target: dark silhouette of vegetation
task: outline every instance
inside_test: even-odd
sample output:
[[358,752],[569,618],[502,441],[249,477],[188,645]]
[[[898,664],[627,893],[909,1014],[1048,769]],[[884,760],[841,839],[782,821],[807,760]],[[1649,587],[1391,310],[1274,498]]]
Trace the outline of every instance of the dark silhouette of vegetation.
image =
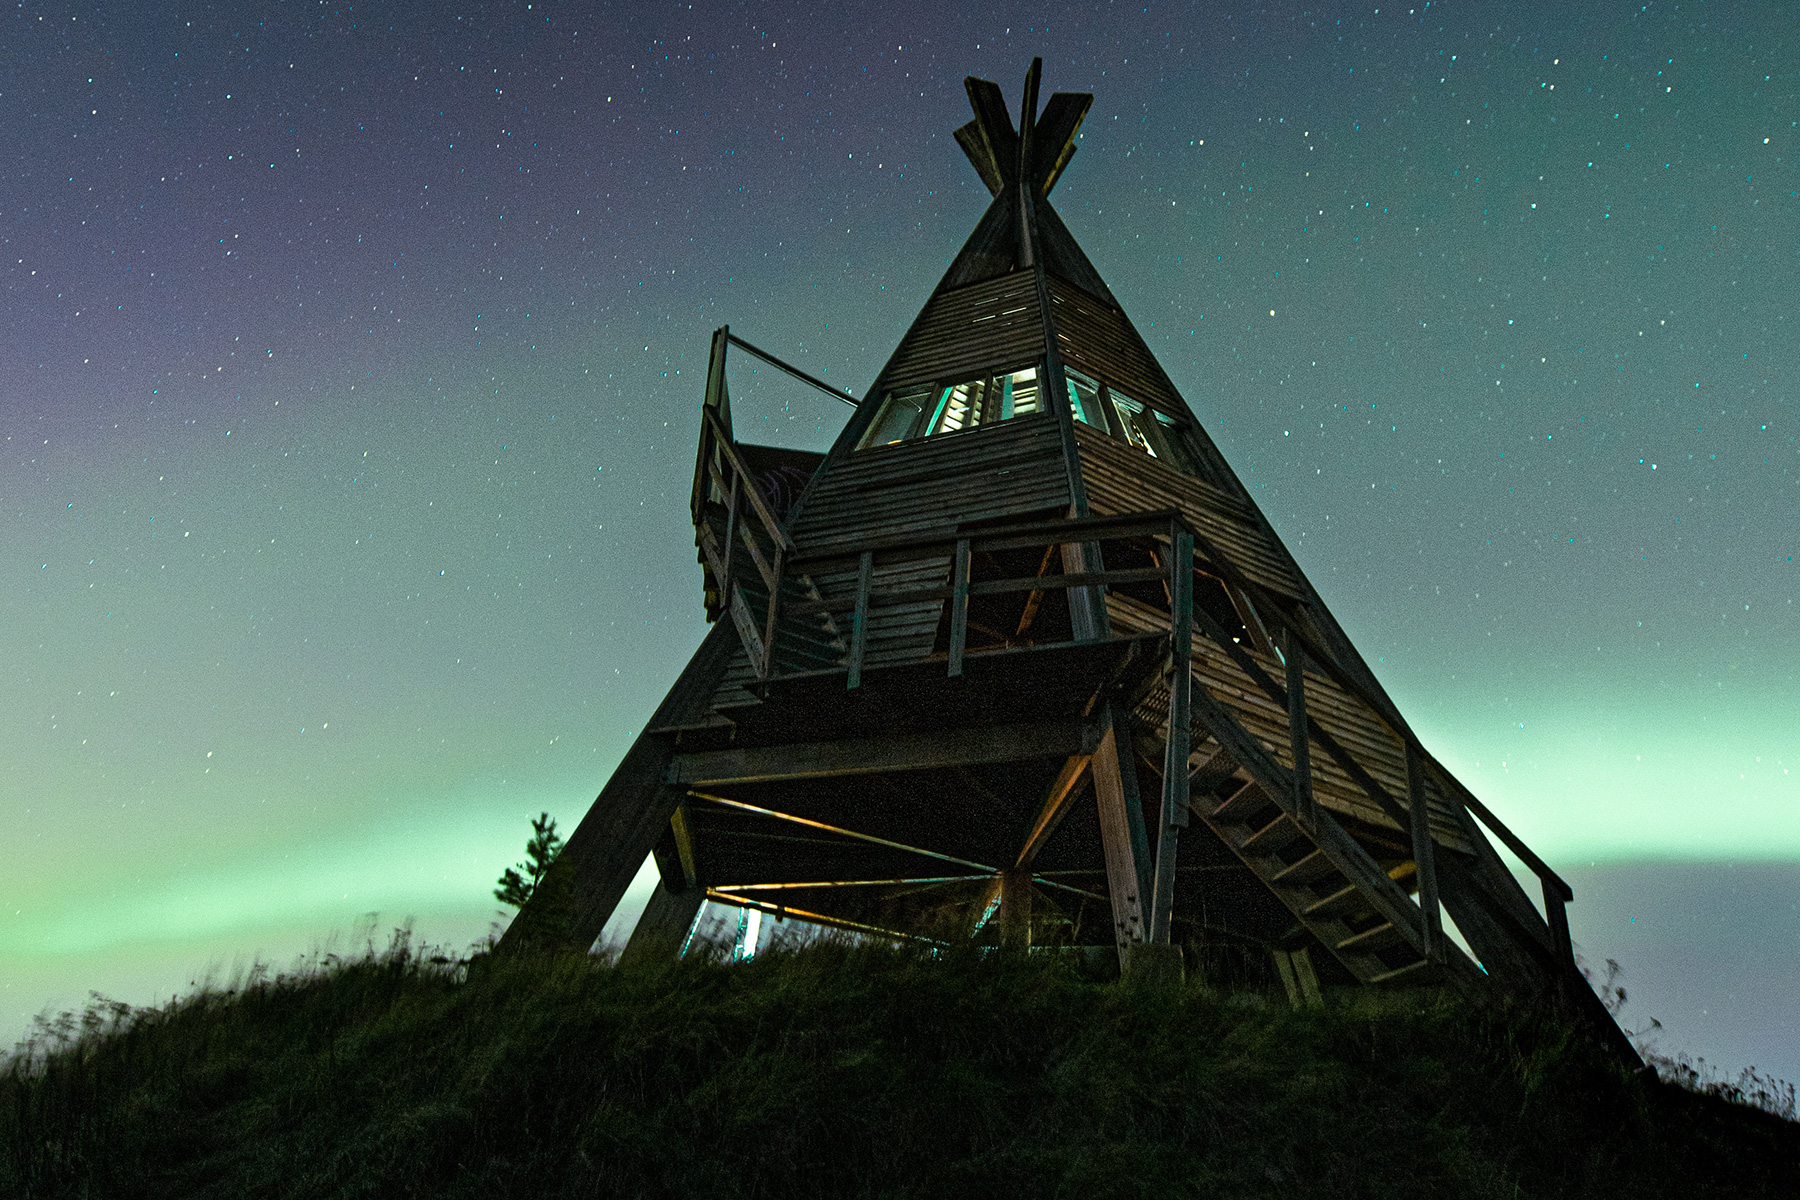
[[526,860],[504,870],[493,895],[503,904],[520,909],[529,901],[559,855],[564,842],[556,830],[556,823],[546,811],[531,822],[533,833],[526,845]]
[[702,958],[608,966],[586,955],[543,952],[482,957],[481,968],[413,950],[401,936],[388,951],[240,981],[147,1010],[100,1002],[84,1017],[51,1024],[0,1071],[0,1196],[25,1197],[615,1196],[619,1197],[908,1196],[1251,1197],[1760,1197],[1800,1195],[1800,1124],[1637,1073],[1570,1030],[1499,1009],[1475,1010],[1437,992],[1329,995],[1325,1010],[1292,1011],[1283,996],[1188,985],[1134,986],[1092,980],[1058,957],[952,950],[937,957],[830,943],[769,953],[736,967]]

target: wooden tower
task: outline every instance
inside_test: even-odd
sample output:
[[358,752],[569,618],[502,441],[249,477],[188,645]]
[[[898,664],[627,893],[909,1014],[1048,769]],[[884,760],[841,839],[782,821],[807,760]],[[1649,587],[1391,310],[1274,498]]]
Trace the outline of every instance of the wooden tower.
[[[691,502],[711,630],[566,845],[578,942],[591,944],[649,852],[662,879],[632,942],[676,952],[705,900],[887,937],[1116,949],[1125,970],[1171,970],[1181,949],[1202,970],[1264,969],[1302,1000],[1325,984],[1447,983],[1467,991],[1553,1000],[1618,1033],[1574,968],[1564,907],[1572,890],[1427,751],[1333,618],[1048,202],[1093,97],[1058,92],[1038,111],[1039,64],[1031,66],[1016,129],[995,83],[967,80],[975,118],[955,133],[994,200],[826,455],[737,443],[723,366],[734,346],[848,399],[720,328],[713,338]],[[1496,836],[1542,880],[1541,911],[1489,843]],[[1444,934],[1446,911],[1475,957]]]

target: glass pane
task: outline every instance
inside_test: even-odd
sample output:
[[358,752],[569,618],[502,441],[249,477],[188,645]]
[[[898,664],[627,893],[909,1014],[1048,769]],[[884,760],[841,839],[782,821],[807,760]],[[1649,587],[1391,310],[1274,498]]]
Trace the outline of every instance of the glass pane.
[[1182,423],[1157,410],[1155,416],[1161,445],[1166,452],[1165,457],[1170,463],[1186,473],[1197,475],[1201,474],[1186,441]]
[[1114,410],[1119,418],[1119,431],[1125,439],[1155,457],[1157,453],[1150,429],[1152,419],[1146,414],[1145,406],[1115,391],[1110,391],[1110,396]]
[[1065,374],[1072,412],[1076,420],[1083,422],[1104,430],[1106,425],[1099,408],[1099,386],[1096,381],[1074,370],[1065,370]]
[[927,434],[932,435],[970,428],[981,422],[984,397],[988,390],[986,380],[976,380],[944,388]]
[[1040,411],[1038,370],[1033,367],[1017,371],[1003,378],[1003,403],[1001,419],[1009,419],[1015,416],[1029,415]]
[[931,394],[929,384],[890,394],[866,433],[859,448],[865,448],[896,443],[918,435],[925,404]]

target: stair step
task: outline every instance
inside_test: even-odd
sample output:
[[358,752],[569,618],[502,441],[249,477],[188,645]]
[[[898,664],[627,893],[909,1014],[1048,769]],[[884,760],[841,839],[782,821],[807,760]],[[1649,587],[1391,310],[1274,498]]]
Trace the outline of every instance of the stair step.
[[1253,854],[1270,852],[1302,835],[1302,832],[1287,814],[1283,813],[1254,833],[1241,844],[1244,852]]
[[1290,886],[1301,882],[1314,871],[1329,864],[1322,850],[1316,848],[1302,858],[1271,876],[1269,882],[1275,886]]
[[1430,960],[1422,958],[1398,968],[1391,969],[1369,977],[1365,982],[1372,984],[1384,983],[1420,970],[1430,965]]
[[1243,817],[1254,811],[1263,798],[1260,787],[1254,783],[1245,783],[1213,810],[1212,819],[1222,823],[1241,823]]
[[1356,897],[1359,889],[1353,884],[1346,884],[1339,889],[1306,906],[1304,915],[1311,918],[1327,913],[1343,905],[1345,901]]
[[1385,922],[1360,933],[1355,934],[1338,942],[1335,950],[1360,953],[1371,953],[1376,945],[1382,942],[1397,939],[1401,932],[1391,923]]

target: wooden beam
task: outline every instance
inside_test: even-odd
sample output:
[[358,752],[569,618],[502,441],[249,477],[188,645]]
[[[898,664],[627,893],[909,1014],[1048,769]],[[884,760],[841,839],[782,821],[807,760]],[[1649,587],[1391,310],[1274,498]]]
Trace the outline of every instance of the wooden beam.
[[[1014,637],[1022,637],[1030,628],[1040,607],[1044,592],[1041,585],[1032,589],[1027,598]],[[1048,571],[1053,557],[1056,553],[1056,545],[1051,545],[1046,548],[1035,578],[1041,581]]]
[[730,893],[741,893],[763,891],[801,890],[922,885],[983,881],[994,877],[986,874],[963,874],[957,875],[845,880],[831,880],[712,885],[711,890]]
[[765,679],[774,674],[776,641],[780,608],[781,582],[785,547],[778,542],[773,567],[773,581],[769,587],[764,639],[764,660],[761,674]]
[[1409,743],[1406,749],[1406,764],[1408,787],[1409,821],[1413,852],[1418,878],[1418,902],[1423,919],[1424,950],[1427,958],[1440,962],[1443,957],[1443,938],[1435,859],[1435,849],[1430,827],[1428,794],[1418,748]]
[[1036,120],[1042,59],[1034,58],[1026,74],[1018,128],[1018,160],[1015,178],[1019,181],[1018,200],[1020,211],[1020,265],[1027,267],[1035,265],[1037,260],[1035,218],[1032,208],[1034,197],[1028,182],[1032,175],[1033,134]]
[[997,196],[1004,187],[1004,179],[980,130],[979,122],[973,120],[955,130],[955,137],[991,194]]
[[1286,704],[1289,723],[1290,754],[1292,763],[1295,809],[1306,822],[1316,819],[1317,807],[1312,785],[1312,773],[1310,767],[1310,744],[1304,694],[1304,669],[1306,654],[1300,640],[1284,627],[1281,650],[1286,674]]
[[1165,740],[1162,799],[1155,862],[1148,940],[1159,945],[1169,942],[1180,829],[1189,824],[1189,770],[1192,677],[1193,577],[1193,536],[1184,529],[1172,526],[1168,578],[1171,612],[1170,663],[1170,698]]
[[961,676],[963,669],[963,660],[966,647],[971,560],[969,538],[960,538],[956,543],[953,560],[954,565],[951,601],[948,658],[948,676],[953,677]]
[[[738,530],[739,489],[742,477],[734,472],[731,479],[727,504],[727,518],[724,542],[724,548],[718,581],[721,597],[730,596],[733,579],[732,567]],[[711,529],[703,527],[707,540],[711,539]]]
[[621,954],[621,959],[671,959],[678,956],[706,898],[706,890],[695,886],[679,892],[672,892],[660,881],[653,891]]
[[1023,868],[1029,866],[1048,841],[1061,821],[1087,773],[1091,759],[1090,754],[1073,755],[1066,761],[1048,790],[1045,800],[1020,850],[1015,866]]
[[707,793],[689,792],[690,797],[703,800],[722,807],[799,825],[838,835],[851,839],[919,855],[973,869],[988,875],[997,874],[996,868],[966,859],[821,822],[811,819]]
[[1031,873],[1027,870],[1009,869],[1000,875],[1000,907],[998,915],[1002,944],[1020,948],[1029,947],[1031,939],[1031,932],[1033,885]]
[[873,552],[863,551],[859,561],[855,605],[853,613],[851,642],[847,658],[846,690],[853,690],[860,686],[862,663],[866,647],[869,605],[873,566]]
[[[703,407],[711,409],[723,409],[725,390],[725,362],[728,346],[729,326],[721,326],[713,332],[709,356],[708,373],[703,396]],[[697,526],[700,522],[703,505],[709,494],[707,466],[711,450],[709,443],[710,426],[703,418],[699,437],[694,479],[690,503],[692,519]]]
[[1551,933],[1553,946],[1559,958],[1572,964],[1574,960],[1572,941],[1566,910],[1566,899],[1554,890],[1550,880],[1543,880],[1543,893],[1547,922]]
[[1033,143],[1033,168],[1029,183],[1041,196],[1047,196],[1076,152],[1076,136],[1094,98],[1092,94],[1078,93],[1056,93],[1051,96],[1034,128]]
[[1092,753],[1100,734],[1078,718],[1039,723],[989,726],[952,731],[675,754],[668,767],[667,783],[682,786],[713,786],[846,775],[914,771]]
[[1144,903],[1149,891],[1149,881],[1145,878],[1147,853],[1132,757],[1120,749],[1117,717],[1108,704],[1104,708],[1104,730],[1091,762],[1101,829],[1105,863],[1117,945],[1120,950],[1122,967],[1131,947],[1145,941]]
[[670,823],[685,887],[692,888],[698,884],[698,866],[685,801],[677,805],[671,816]]
[[970,76],[965,79],[965,87],[970,101],[978,136],[1001,175],[1003,185],[1015,179],[1019,154],[1018,137],[1014,130],[1001,89],[993,82]]
[[775,916],[779,919],[794,919],[818,925],[895,941],[913,942],[931,945],[943,945],[941,941],[911,933],[746,897],[732,893],[708,889],[705,898],[712,902],[733,907],[758,910]]

